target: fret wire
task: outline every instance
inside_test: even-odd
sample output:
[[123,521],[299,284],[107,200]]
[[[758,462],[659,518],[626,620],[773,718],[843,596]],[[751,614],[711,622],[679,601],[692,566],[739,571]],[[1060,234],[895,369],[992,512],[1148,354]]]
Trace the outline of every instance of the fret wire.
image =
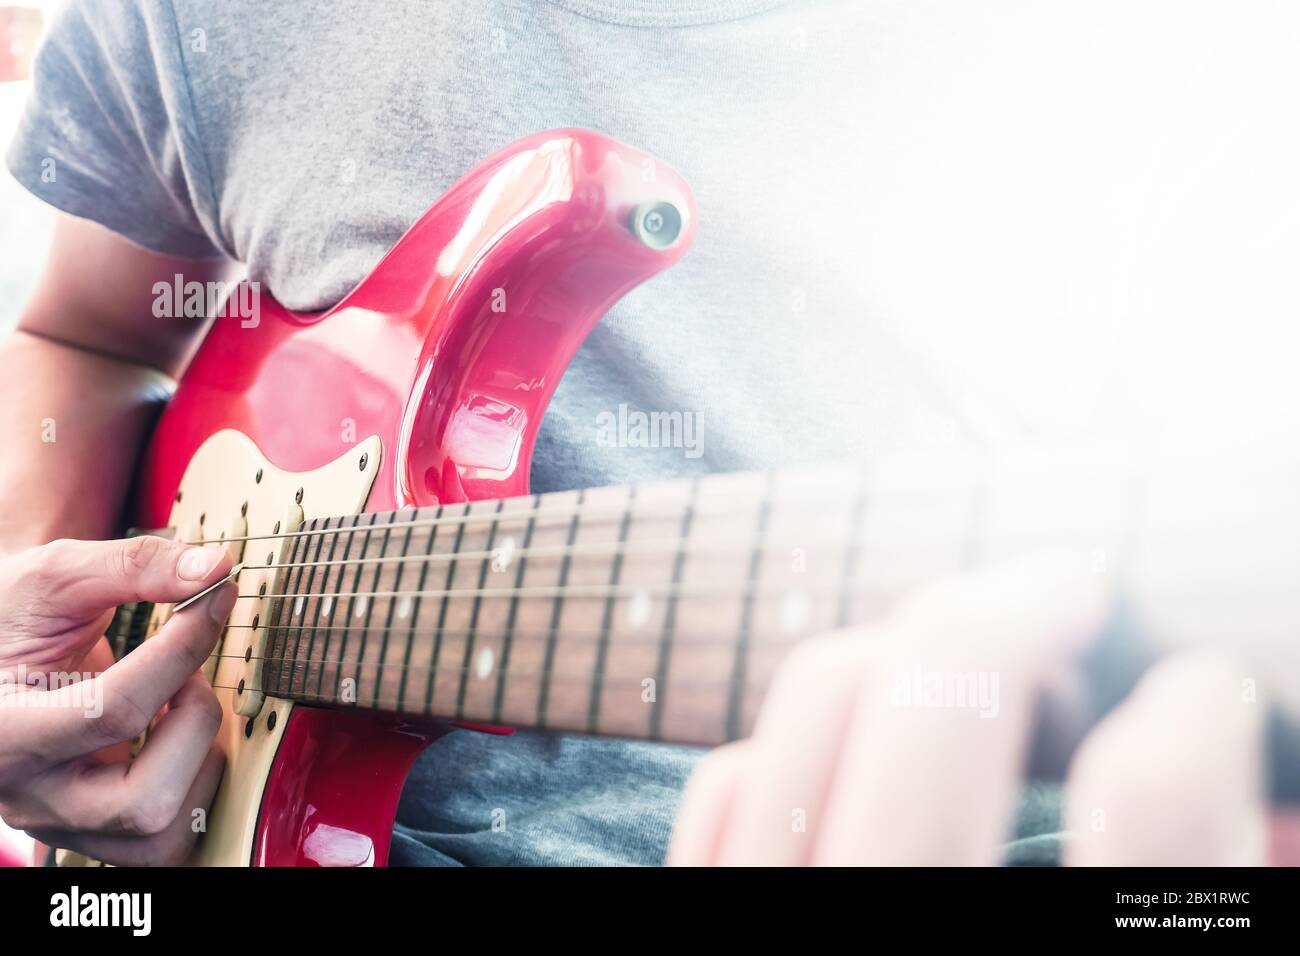
[[[566,551],[561,561],[557,582],[557,594],[553,599],[551,612],[550,627],[544,652],[543,673],[552,666],[553,662],[563,605],[562,591],[566,587],[571,563],[570,552]],[[565,542],[570,548],[574,544],[581,521],[581,512],[585,496],[585,488],[577,491],[576,506],[570,520]],[[537,717],[538,727],[545,728],[549,699],[549,685],[544,677],[539,683],[538,694]]]
[[[279,656],[281,642],[288,638],[278,630],[278,625],[287,613],[286,606],[290,603],[287,599],[273,596],[269,597],[271,612],[268,616],[268,628],[263,644],[267,656]],[[278,687],[282,676],[277,666],[269,671],[264,665],[262,670],[261,681],[264,687]],[[301,571],[290,569],[283,575],[284,587],[296,590],[300,583]],[[302,541],[307,539],[295,539],[289,548],[287,556],[291,562],[295,559]],[[247,650],[251,652],[257,643],[255,635],[249,634]],[[275,581],[280,580],[280,576],[273,575],[267,589],[273,589]],[[226,629],[236,627],[227,622]],[[305,522],[300,527],[305,526]]]
[[[313,623],[319,622],[325,599],[334,600],[333,593],[329,589],[329,575],[333,567],[324,563],[318,568],[310,568],[307,586],[309,592],[320,588],[320,599],[314,602],[307,598],[300,598],[303,602],[304,614],[311,614]],[[294,691],[294,683],[299,677],[299,660],[305,654],[310,657],[309,642],[314,641],[315,633],[308,635],[300,634],[294,644],[293,659],[288,668],[290,693]],[[324,552],[331,558],[342,536],[341,532],[322,537],[316,555],[317,560]],[[349,518],[355,519],[357,515],[345,515],[332,518],[326,518],[322,526],[328,531],[331,521],[337,521],[336,528],[340,531]],[[302,667],[302,685],[298,693],[306,694],[306,665]],[[327,620],[334,620],[335,610],[331,604]],[[318,573],[320,577],[319,583],[313,580]]]
[[[414,647],[414,630],[418,616],[418,599],[416,599],[411,610],[411,633],[403,650],[403,675],[410,664],[410,657]],[[381,645],[380,661],[386,657],[389,637],[391,633],[392,620],[398,603],[390,600],[385,620],[384,639]],[[368,612],[365,628],[362,633],[361,649],[357,659],[364,662],[370,620]],[[405,535],[402,546],[402,554],[408,553],[414,529],[408,526],[405,530]],[[399,563],[394,581],[394,588],[399,590],[405,565]],[[406,683],[405,679],[399,684],[398,697],[398,707],[404,702]],[[431,532],[426,547],[431,550],[436,536],[436,527]],[[422,569],[419,587],[423,587],[424,576],[427,572],[427,564]],[[358,698],[361,692],[358,686]],[[391,532],[386,530],[386,536]]]
[[[519,597],[512,597],[505,626],[500,660],[497,666],[497,678],[493,704],[494,722],[499,720],[504,697],[505,679],[508,668],[514,627],[518,610]],[[530,545],[535,525],[535,515],[529,519],[524,535],[524,544],[517,569],[515,587],[522,587],[527,559],[526,555]],[[533,511],[539,507],[542,499],[540,494],[534,496]]]
[[[297,666],[302,646],[301,634],[294,645],[293,659],[288,668],[288,688],[291,693],[297,676]],[[309,573],[307,585],[308,594],[299,596],[299,600],[306,600],[311,597],[311,591],[315,577],[316,569],[312,568]],[[314,603],[313,614],[313,624],[317,623],[324,602],[319,600]],[[331,557],[337,544],[338,534],[329,535]],[[324,549],[325,537],[321,536],[316,553],[316,560]],[[328,568],[325,568],[325,576],[320,584],[323,588],[328,582]],[[323,598],[334,596],[326,591],[322,591],[317,597]],[[324,522],[324,529],[329,530],[331,518],[326,518]],[[295,617],[297,613],[297,602],[295,602]],[[344,519],[340,517],[340,525]]]
[[[466,639],[463,663],[465,669],[462,673],[457,693],[457,716],[462,715],[466,692],[469,666],[472,659],[478,620],[482,602],[482,594],[490,568],[490,558],[482,561],[479,576],[479,593],[474,598],[471,612],[469,634]],[[494,520],[489,527],[486,543],[487,550],[491,551],[495,545],[495,538],[499,522]],[[494,511],[499,516],[503,510],[506,499],[498,499]]]
[[[336,567],[328,560],[320,564],[319,569],[312,569],[320,574],[320,582],[314,585],[308,584],[309,591],[318,587],[323,596],[310,607],[304,606],[306,612],[312,613],[314,622],[320,621],[322,612],[328,607],[325,620],[333,621],[338,619],[338,604],[330,585],[330,576]],[[301,688],[299,693],[305,696],[308,692],[308,674],[318,632],[314,631],[309,635],[300,635],[296,644],[294,661],[290,666],[290,689],[293,690],[293,681],[301,675]],[[341,541],[345,541],[345,537],[342,533],[329,536],[328,542],[322,541],[321,551],[328,545],[327,557],[331,560]],[[349,514],[326,520],[327,529],[331,520],[336,521],[338,529],[343,530],[350,520],[353,525],[359,518],[360,514]],[[345,553],[351,538],[347,537],[344,545]]]
[[[277,685],[285,694],[291,690],[292,674],[286,665],[295,648],[290,646],[290,634],[286,631],[282,631],[283,647],[282,659],[276,662]],[[286,613],[291,620],[294,615],[297,604],[292,594],[286,591],[283,595],[272,592],[272,598],[283,600],[286,606]],[[298,556],[305,556],[309,554],[313,543],[313,538],[305,536],[295,539],[295,550],[301,549]],[[306,585],[305,578],[310,578],[310,574],[306,573],[306,569],[297,569],[291,573],[295,592]],[[303,529],[316,529],[317,519],[304,520]],[[324,537],[319,537],[315,539],[318,548],[323,547]],[[300,634],[294,639],[300,639]],[[290,582],[286,579],[286,585]]]
[[597,656],[592,676],[588,713],[588,727],[591,734],[597,730],[612,626],[612,619],[615,596],[613,589],[620,585],[625,546],[630,530],[636,498],[637,485],[629,487],[624,503],[617,542],[612,560],[608,586],[611,590],[606,598],[602,614],[601,636],[597,649]]
[[[444,591],[440,605],[437,633],[431,660],[432,667],[427,680],[425,699],[427,706],[432,709],[435,690],[434,672],[439,663],[442,646],[442,640],[457,561],[453,559],[449,562]],[[463,522],[457,525],[457,533],[451,550],[453,554],[459,553],[467,524]],[[470,505],[466,502],[465,515],[469,513]]]
[[[290,602],[285,597],[272,597],[273,613],[271,617],[273,626],[279,624]],[[281,654],[287,654],[287,635],[277,630],[268,634],[269,648],[273,654],[277,646],[281,647]],[[289,550],[289,557],[294,560],[304,551],[310,538],[299,538],[294,540]],[[291,570],[284,579],[296,590],[301,583],[303,571],[299,568]],[[283,666],[276,666],[273,683],[278,684],[283,678]],[[263,668],[263,685],[268,685],[268,675]],[[300,529],[306,525],[305,521],[299,524]]]
[[[410,666],[416,626],[420,619],[421,597],[416,597],[411,606],[411,636],[407,640],[407,644],[402,655],[403,665]],[[429,540],[425,547],[425,555],[433,554],[433,545],[438,539],[438,528],[442,526],[435,524],[429,534]],[[383,667],[380,667],[374,680],[374,701],[379,702],[382,684]],[[402,678],[398,684],[398,701],[406,700],[406,670],[403,666]],[[383,635],[383,648],[380,653],[380,662],[386,661],[389,656],[389,635]],[[425,562],[420,568],[420,591],[424,591],[424,582],[429,573],[429,563]],[[432,678],[430,678],[430,687],[426,690],[428,705],[433,706],[432,687]],[[438,505],[438,519],[444,514],[443,505]],[[447,564],[447,574],[451,575],[451,569],[456,564]],[[437,652],[434,652],[433,662],[437,664]],[[443,636],[439,635],[436,640],[441,643]],[[455,541],[460,541],[459,534]]]
[[[348,623],[344,626],[340,644],[339,657],[346,660],[346,652],[356,605],[357,596],[354,594],[349,600],[348,612],[345,619]],[[361,558],[365,558],[378,516],[378,512],[370,512],[370,519],[362,539]],[[358,563],[353,585],[354,589],[359,586],[365,565]],[[323,689],[326,668],[322,665],[318,679],[318,692]],[[337,669],[335,675],[334,697],[337,697],[341,676],[341,669]],[[380,573],[383,567],[376,565],[375,576],[372,588],[378,588]],[[381,547],[381,555],[386,546],[390,529],[385,529],[383,543]],[[367,621],[374,602],[366,600],[366,613]]]
[[[728,735],[734,738],[739,736],[738,728],[744,703],[743,694],[747,656],[754,604],[753,596],[751,592],[742,599],[741,616],[735,649],[725,723]],[[766,477],[757,513],[756,525],[746,581],[753,587],[759,583],[762,558],[766,552],[764,547],[769,517],[774,476],[769,472]]]
[[[335,619],[341,619],[344,623],[343,634],[346,635],[347,624],[350,620],[351,608],[357,599],[354,586],[354,593],[349,597],[342,596],[341,589],[349,569],[346,564],[339,564],[334,589],[340,591],[339,597],[333,600],[332,611]],[[352,531],[344,541],[342,560],[346,562],[357,539],[356,531],[364,518],[369,517],[373,520],[378,514],[374,512],[367,514],[357,514],[352,516],[349,525]],[[315,657],[314,650],[316,640],[319,634],[313,634],[309,647],[308,662],[304,668],[304,693],[306,693],[312,674],[311,660]],[[321,695],[325,668],[322,664],[317,671],[317,696]],[[330,642],[333,636],[333,632],[324,632],[325,646],[323,652],[324,657],[328,659]],[[332,570],[326,568],[326,583]],[[358,567],[358,585],[360,572],[363,568]],[[345,599],[348,603],[347,607],[342,606]],[[361,552],[364,557],[364,545]]]
[[[375,601],[367,601],[365,614],[360,631],[360,645],[357,655],[357,660],[364,660],[368,635],[374,609]],[[380,554],[386,553],[390,545],[393,528],[383,528],[383,539],[380,545]],[[382,565],[376,565],[372,588],[379,589],[383,570]],[[386,621],[386,626],[391,619],[397,603],[389,600]],[[399,564],[393,587],[399,587],[403,566]],[[412,529],[407,528],[402,550],[408,547]],[[336,696],[342,679],[340,671],[336,678]],[[358,700],[361,690],[359,683],[355,690]],[[347,636],[350,632],[351,625],[349,623],[349,631],[345,633],[345,649],[347,645]]]
[[[653,740],[661,739],[661,727],[668,687],[667,681],[678,597],[678,593],[675,589],[680,583],[686,560],[685,540],[675,557],[672,575],[674,590],[670,591],[665,611],[662,640],[659,651],[655,685],[656,705],[651,711],[650,720],[649,738]],[[691,480],[686,507],[682,517],[681,534],[683,540],[690,535],[700,481],[697,475]]]
[[[349,605],[357,599],[356,592],[349,596],[342,592],[346,577],[351,570],[350,566],[332,560],[326,562],[321,589],[333,591],[338,595],[323,600],[329,604],[328,620],[343,621],[342,632],[346,633],[351,606],[344,607],[346,601]],[[365,518],[370,517],[369,513],[356,513],[343,519],[341,525],[350,529],[349,533],[341,537],[343,549],[342,560],[346,562],[357,540],[357,529]],[[303,694],[308,696],[313,669],[313,662],[318,659],[315,653],[315,642],[322,635],[318,632],[312,634],[308,647],[308,653],[303,665]],[[322,663],[316,670],[317,684],[316,696],[320,697],[325,667]],[[326,640],[321,660],[328,659],[330,642],[335,634],[327,630],[323,635]],[[332,574],[336,576],[332,586],[329,579]]]
[[[292,690],[293,670],[280,663],[280,677],[282,685],[288,690]],[[306,587],[310,589],[311,574],[302,569],[297,569],[296,584],[298,588]],[[310,555],[312,540],[309,536],[300,539],[302,543],[301,554],[305,556]],[[287,631],[285,635],[284,654],[286,658],[292,653],[297,654],[296,644],[291,648]],[[292,620],[296,604],[287,594],[284,599],[289,606],[287,612]],[[318,520],[313,519],[310,525],[313,529],[317,529],[321,526]],[[294,639],[300,639],[300,635]]]
[[[343,632],[347,631],[347,612],[343,606],[343,596],[334,597],[334,592],[341,592],[343,587],[343,576],[347,574],[348,567],[329,561],[324,564],[326,577],[321,580],[321,591],[328,592],[328,597],[322,598],[321,604],[329,603],[329,620],[343,620]],[[347,527],[351,531],[343,539],[343,561],[347,561],[347,555],[352,553],[352,545],[356,544],[356,529],[365,515],[353,514],[339,520],[339,527]],[[303,664],[303,694],[307,695],[312,676],[312,662],[316,657],[316,638],[322,636],[317,632],[312,635],[307,647],[307,660]],[[321,653],[329,657],[329,642],[334,633],[325,631],[325,648]],[[322,664],[317,680],[316,697],[320,696],[320,681],[326,669]],[[331,589],[329,579],[331,574],[335,574],[336,566],[338,576]],[[330,559],[334,557],[333,550],[335,545],[330,545]]]

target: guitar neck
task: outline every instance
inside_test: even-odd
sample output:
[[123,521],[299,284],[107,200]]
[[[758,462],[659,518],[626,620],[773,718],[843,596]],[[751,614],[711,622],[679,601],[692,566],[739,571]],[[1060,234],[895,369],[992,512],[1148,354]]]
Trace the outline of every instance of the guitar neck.
[[262,685],[267,694],[305,702],[500,724],[702,744],[719,743],[748,733],[775,667],[794,643],[815,633],[876,621],[911,587],[942,575],[1042,547],[1073,549],[1091,572],[1129,579],[1145,486],[1122,461],[1079,455],[981,461],[953,458],[893,462],[888,466],[734,475],[343,517],[310,523],[295,538],[272,614]]

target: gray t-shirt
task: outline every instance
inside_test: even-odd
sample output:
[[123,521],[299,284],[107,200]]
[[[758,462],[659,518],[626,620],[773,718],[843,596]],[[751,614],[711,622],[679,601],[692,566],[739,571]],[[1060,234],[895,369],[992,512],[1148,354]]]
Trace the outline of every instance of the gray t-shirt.
[[[533,487],[546,490],[917,449],[1077,435],[1141,422],[1128,390],[1164,341],[1125,335],[1137,312],[1164,317],[1186,335],[1219,258],[1248,224],[1223,208],[1210,235],[1186,197],[1259,180],[1262,126],[1243,126],[1228,88],[1257,63],[1293,62],[1283,40],[1292,16],[1282,5],[1231,18],[1209,1],[960,4],[911,0],[553,0],[330,2],[235,0],[73,0],[54,23],[36,66],[34,94],[7,161],[18,180],[55,207],[98,221],[147,248],[196,257],[231,256],[290,308],[324,309],[348,291],[436,198],[477,161],[519,137],[548,127],[588,127],[647,150],[684,173],[699,200],[699,237],[684,261],[620,301],[584,344],[555,397],[538,446]],[[394,853],[399,862],[652,862],[660,858],[691,750],[524,734],[508,740],[456,732],[433,747],[408,786]],[[597,426],[623,402],[632,410],[692,412],[698,419],[699,448],[611,448]],[[1261,73],[1249,103],[1264,116],[1278,78]],[[1233,137],[1209,142],[1205,128],[1233,129]],[[496,809],[510,821],[504,832],[492,828]]]
[[[529,132],[563,126],[590,127],[646,150],[682,171],[696,192],[702,223],[696,246],[673,273],[630,294],[589,338],[554,398],[537,451],[533,487],[546,490],[863,454],[871,444],[897,440],[899,416],[936,439],[951,432],[945,406],[886,323],[873,321],[854,238],[868,220],[859,160],[866,150],[861,79],[871,20],[858,3],[779,3],[772,0],[683,0],[679,2],[506,2],[262,3],[245,0],[75,0],[56,21],[36,67],[34,96],[8,158],[15,177],[52,205],[98,221],[149,249],[198,257],[225,256],[241,261],[266,290],[292,309],[325,309],[351,288],[436,198],[479,160]],[[439,854],[473,862],[657,861],[695,752],[679,748],[521,734],[509,740],[458,733],[438,744],[415,772],[401,816]],[[639,411],[684,411],[696,415],[691,448],[626,448],[599,440],[598,417],[622,404]],[[396,858],[431,860],[399,829]],[[494,809],[510,820],[505,836],[491,834]],[[858,425],[850,434],[822,418]]]

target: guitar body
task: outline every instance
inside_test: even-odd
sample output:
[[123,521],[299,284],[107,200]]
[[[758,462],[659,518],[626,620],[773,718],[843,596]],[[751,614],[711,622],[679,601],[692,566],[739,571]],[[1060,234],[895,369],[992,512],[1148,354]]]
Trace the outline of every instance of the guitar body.
[[[314,518],[525,495],[538,427],[554,389],[584,337],[620,295],[673,263],[691,243],[695,218],[692,198],[681,177],[644,154],[587,131],[562,130],[532,135],[483,162],[437,201],[357,288],[334,308],[321,314],[296,314],[246,285],[226,304],[160,419],[142,469],[135,518],[141,528],[173,528],[181,540],[251,539],[231,544],[242,561],[267,568],[240,574],[239,592],[269,597],[239,601],[210,673],[227,714],[221,733],[229,763],[194,862],[217,865],[385,865],[398,798],[409,766],[440,728],[356,711],[321,709],[262,696],[258,687],[269,608],[288,538],[266,538]],[[169,609],[159,608],[151,625],[159,626]]]

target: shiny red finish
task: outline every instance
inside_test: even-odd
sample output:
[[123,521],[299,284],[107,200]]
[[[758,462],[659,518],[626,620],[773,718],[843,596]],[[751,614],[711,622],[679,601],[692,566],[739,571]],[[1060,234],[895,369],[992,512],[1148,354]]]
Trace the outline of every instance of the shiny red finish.
[[[675,262],[691,243],[695,227],[694,201],[681,177],[648,156],[592,132],[559,129],[530,136],[488,159],[460,180],[415,224],[360,285],[327,313],[291,313],[266,295],[247,295],[216,320],[159,423],[143,466],[136,524],[163,528],[187,463],[201,443],[220,428],[235,428],[250,437],[277,468],[314,470],[345,452],[345,441],[380,435],[385,451],[367,511],[526,494],[531,457],[542,415],[577,347],[606,310],[628,290]],[[431,734],[359,713],[294,708],[261,811],[254,863],[384,863],[396,802],[407,768]],[[682,217],[680,237],[665,249],[641,241],[629,226],[636,206],[652,202],[670,202]]]
[[295,708],[281,743],[263,799],[252,862],[259,866],[386,866],[392,826],[405,777],[415,758],[438,733],[407,726],[396,718],[385,719],[359,712]]

